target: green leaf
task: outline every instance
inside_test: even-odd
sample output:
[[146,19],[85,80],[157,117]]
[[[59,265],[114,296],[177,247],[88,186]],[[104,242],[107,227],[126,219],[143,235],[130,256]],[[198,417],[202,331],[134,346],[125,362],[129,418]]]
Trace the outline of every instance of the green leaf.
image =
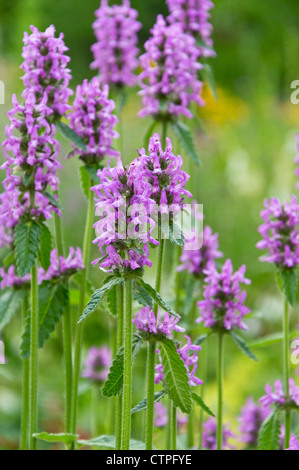
[[144,145],[146,149],[148,147],[150,138],[153,136],[154,131],[158,125],[158,121],[154,120],[148,129],[144,137]]
[[85,165],[85,169],[89,175],[91,180],[91,184],[97,184],[99,183],[99,179],[97,175],[97,173],[100,167],[95,165],[87,164]]
[[55,125],[59,130],[64,137],[75,144],[76,146],[77,147],[85,151],[87,151],[86,145],[85,144],[81,137],[77,135],[75,131],[74,131],[66,124],[60,121],[58,121]]
[[214,75],[212,67],[207,63],[205,63],[202,70],[203,74],[204,81],[207,83],[216,101],[218,101],[218,95],[217,91],[216,86]]
[[180,315],[175,312],[171,307],[167,305],[161,297],[159,293],[151,286],[143,281],[143,279],[139,278],[135,281],[140,285],[141,285],[154,301],[156,303],[164,310],[170,314],[176,317],[180,318]]
[[[38,290],[39,298],[39,320],[38,343],[38,347],[42,348],[44,344],[54,330],[68,303],[68,290],[61,284],[54,284],[50,282],[46,282],[41,285]],[[30,356],[30,315],[26,319],[24,332],[22,336],[21,352],[21,356],[23,359]]]
[[258,360],[247,344],[244,339],[239,336],[234,332],[233,331],[229,333],[235,343],[242,352],[249,358],[255,360],[253,361],[258,361]]
[[175,406],[180,408],[182,412],[190,414],[192,407],[191,388],[188,381],[187,371],[184,363],[173,341],[167,338],[159,341],[159,348],[162,360],[165,384],[165,388],[170,398],[173,402]]
[[172,244],[175,245],[182,247],[184,246],[185,242],[184,236],[183,233],[177,225],[173,222],[169,224],[169,239]]
[[[110,369],[108,377],[106,381],[102,390],[103,395],[107,397],[115,396],[121,392],[123,387],[123,380],[124,358],[124,347],[122,346],[119,350],[114,358],[112,365]],[[136,335],[133,335],[132,350],[132,363],[141,348],[143,343],[140,337]]]
[[196,345],[199,345],[203,343],[209,336],[209,334],[205,334],[200,336],[195,340],[194,344]]
[[8,253],[3,260],[3,266],[4,268],[8,268],[10,265],[15,264],[15,255],[13,251],[12,251]]
[[86,198],[88,198],[90,193],[90,178],[85,166],[80,166],[79,168],[79,172],[81,187],[84,194]]
[[27,294],[27,290],[19,290],[9,289],[3,293],[0,297],[0,331],[9,323],[12,318],[21,308],[22,301],[23,301]]
[[[81,270],[79,271],[73,275],[72,276],[71,280],[75,283],[76,286],[80,288],[82,284],[83,280],[82,275],[83,277],[83,270]],[[86,281],[85,279],[86,285],[86,292],[89,297],[93,294],[94,290],[94,288],[90,280],[88,278]]]
[[258,450],[279,450],[280,426],[280,421],[279,412],[276,410],[267,417],[263,423],[260,429],[258,439]]
[[[274,333],[253,341],[249,343],[250,348],[255,348],[271,346],[272,345],[277,344],[283,341],[284,335],[283,333]],[[289,334],[290,340],[295,338],[298,336],[298,332],[296,330]]]
[[52,248],[52,238],[51,233],[47,226],[43,223],[41,225],[41,235],[39,252],[38,254],[40,265],[47,271],[50,265],[50,256]]
[[87,319],[97,308],[103,299],[106,294],[115,286],[120,284],[123,283],[123,278],[117,277],[119,278],[113,277],[107,283],[103,285],[101,289],[96,290],[92,295],[90,300],[87,305],[83,313],[78,322],[79,323]]
[[51,205],[59,209],[61,209],[61,206],[59,202],[54,195],[46,191],[43,191],[42,194],[47,198]]
[[180,143],[192,160],[198,165],[200,164],[200,160],[196,150],[193,138],[191,131],[188,126],[183,123],[179,121],[173,121],[172,124],[173,129]]
[[153,301],[151,297],[140,283],[139,285],[138,282],[134,281],[133,286],[133,296],[136,301],[141,305],[144,306],[149,306],[153,309]]
[[[116,444],[115,440],[115,436],[107,436],[103,435],[89,440],[78,440],[77,442],[78,446],[88,446],[97,447],[101,449],[115,449]],[[130,450],[143,450],[145,449],[145,445],[143,442],[132,439],[130,439]]]
[[[147,398],[145,398],[137,404],[131,411],[131,414],[144,410],[147,408]],[[160,390],[154,394],[154,401],[155,403],[160,401],[166,394],[166,391],[164,390]]]
[[198,405],[208,414],[213,417],[215,417],[215,415],[210,409],[204,402],[202,398],[194,392],[191,393],[193,401]]
[[39,248],[41,235],[41,225],[36,222],[29,222],[27,223],[19,223],[15,228],[14,234],[15,242],[15,253],[18,273],[21,278],[25,276],[31,269],[35,263]]
[[277,281],[280,288],[284,294],[288,302],[291,306],[293,306],[296,300],[297,288],[297,279],[296,272],[293,270],[282,270],[284,271],[279,271],[277,274]]
[[43,432],[35,434],[32,435],[37,439],[52,443],[64,443],[67,447],[77,440],[79,436],[76,434],[60,433],[58,434]]
[[110,312],[113,316],[117,316],[117,286],[113,286],[110,290],[107,295],[107,304]]

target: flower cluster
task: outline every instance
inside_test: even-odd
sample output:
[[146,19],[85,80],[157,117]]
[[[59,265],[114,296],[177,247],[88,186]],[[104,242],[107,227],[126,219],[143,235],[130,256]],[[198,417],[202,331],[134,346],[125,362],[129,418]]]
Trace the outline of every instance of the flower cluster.
[[82,377],[87,378],[98,383],[103,383],[107,379],[110,367],[112,362],[111,351],[108,347],[102,347],[98,348],[94,346],[89,349],[87,357],[85,361],[85,368],[82,373]]
[[29,283],[31,278],[29,273],[27,274],[22,278],[21,278],[17,275],[15,266],[13,265],[12,265],[8,267],[7,271],[2,267],[0,267],[0,278],[1,280],[0,285],[0,289],[2,290],[6,288],[17,287],[15,288],[25,285]]
[[241,439],[249,448],[253,448],[257,446],[258,442],[258,434],[260,429],[263,422],[271,412],[268,406],[263,407],[255,403],[252,397],[247,399],[246,403],[241,412],[240,419],[239,417],[240,425]]
[[86,146],[86,150],[77,147],[70,155],[78,154],[85,163],[92,164],[103,160],[105,156],[110,157],[116,157],[118,153],[112,146],[113,139],[119,137],[118,133],[113,129],[118,121],[116,116],[112,114],[115,107],[114,101],[108,98],[109,92],[108,86],[100,87],[99,79],[95,77],[89,82],[85,79],[82,84],[77,86],[75,99],[74,100],[72,110],[70,114],[70,126],[81,138]]
[[119,87],[135,85],[136,79],[134,72],[138,65],[137,55],[138,51],[137,44],[138,40],[137,33],[141,27],[141,23],[137,21],[138,12],[130,6],[130,0],[123,0],[122,5],[114,5],[110,7],[107,0],[102,0],[100,8],[95,13],[97,18],[93,25],[94,30],[97,41],[91,48],[93,53],[94,60],[90,68],[98,69],[101,83],[106,84],[112,84]]
[[[202,348],[199,346],[193,345],[189,336],[185,335],[187,342],[183,347],[178,346],[178,351],[183,361],[186,368],[189,380],[189,384],[192,386],[200,385],[203,384],[203,381],[196,377],[195,374],[197,369],[197,365],[198,359],[197,352]],[[155,379],[155,383],[157,384],[164,381],[164,376],[162,360],[160,356],[159,357],[160,363],[155,365],[155,372],[156,370]],[[157,354],[159,354],[159,350],[157,348]]]
[[192,114],[188,107],[193,101],[201,106],[204,103],[201,97],[202,84],[198,79],[198,69],[202,68],[198,62],[199,50],[196,46],[195,39],[191,36],[183,32],[179,23],[171,25],[167,25],[163,17],[159,15],[156,23],[151,32],[152,36],[145,44],[145,48],[146,52],[140,58],[141,65],[143,70],[139,77],[142,90],[140,91],[143,101],[143,108],[139,113],[140,118],[150,114],[157,120],[169,120],[178,117],[180,114],[192,119]]
[[200,48],[200,54],[206,57],[214,56],[215,52],[212,50],[213,44],[211,37],[212,26],[210,23],[210,11],[214,4],[209,0],[167,0],[167,4],[170,12],[168,19],[171,24],[178,23],[182,26],[184,32],[192,35],[195,37]]
[[52,115],[53,119],[61,117],[68,109],[68,99],[73,92],[69,87],[69,83],[71,79],[70,71],[67,67],[70,59],[65,53],[68,49],[63,41],[64,35],[60,34],[58,38],[55,37],[55,29],[52,24],[45,32],[41,32],[34,26],[30,27],[32,34],[24,33],[24,44],[22,56],[24,61],[21,67],[24,72],[23,81],[25,88],[23,96],[26,100],[32,93],[35,97],[37,105],[42,102],[47,116]]
[[218,250],[219,243],[218,242],[218,234],[213,234],[212,229],[206,225],[201,235],[196,234],[197,242],[199,244],[199,238],[202,237],[202,244],[201,248],[194,250],[189,250],[184,247],[180,260],[182,264],[178,267],[178,271],[182,271],[187,270],[189,273],[198,278],[202,278],[205,276],[205,272],[215,265],[215,259],[222,257],[223,253]]
[[[168,417],[167,410],[164,405],[160,402],[156,402],[154,405],[154,426],[159,427],[157,428],[162,428],[166,426],[168,421]],[[182,414],[179,409],[177,412],[177,427],[179,428],[187,423],[188,421],[187,415]]]
[[266,249],[269,253],[260,259],[270,263],[275,263],[279,269],[291,269],[295,267],[299,264],[299,234],[298,230],[299,218],[299,206],[295,196],[293,195],[290,203],[286,201],[283,205],[275,198],[270,199],[270,201],[265,200],[265,208],[261,213],[264,222],[259,228],[259,232],[263,239],[257,243],[257,248],[262,250]]
[[200,310],[201,316],[197,319],[197,323],[203,322],[206,327],[229,330],[236,328],[247,329],[247,327],[242,321],[245,315],[251,311],[243,304],[246,298],[246,292],[241,290],[240,283],[249,284],[252,282],[244,277],[246,266],[244,265],[234,273],[231,260],[227,259],[224,264],[221,272],[218,272],[215,266],[211,266],[206,272],[204,291],[204,300],[198,302],[198,306]]
[[173,331],[180,332],[184,332],[185,329],[177,325],[179,318],[170,316],[166,311],[164,314],[162,321],[160,311],[159,309],[156,317],[150,306],[146,306],[141,308],[139,312],[137,312],[133,322],[136,326],[139,332],[143,335],[162,335],[168,337],[170,337]]
[[294,379],[290,378],[289,381],[289,396],[288,400],[286,399],[282,384],[280,380],[275,381],[274,385],[274,389],[272,392],[272,387],[268,383],[265,387],[266,394],[258,401],[266,406],[274,405],[278,407],[282,407],[286,405],[288,406],[299,407],[299,388],[295,384]]
[[[217,431],[217,427],[216,420],[211,417],[203,424],[202,445],[204,449],[209,450],[217,450],[217,439],[216,435]],[[224,425],[222,432],[222,449],[225,450],[231,449],[230,450],[236,449],[233,445],[229,443],[229,438],[236,438],[236,435],[230,430],[228,425]]]
[[289,446],[291,446],[287,449],[285,450],[299,450],[299,447],[298,436],[295,436],[291,437],[291,438],[289,442]]

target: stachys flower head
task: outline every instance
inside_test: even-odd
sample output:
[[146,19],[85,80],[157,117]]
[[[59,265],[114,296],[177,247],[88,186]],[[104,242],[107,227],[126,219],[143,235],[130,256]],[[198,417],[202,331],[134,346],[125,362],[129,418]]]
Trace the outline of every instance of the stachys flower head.
[[[168,421],[168,416],[166,407],[160,402],[156,402],[154,405],[154,426],[160,428],[162,428],[166,426]],[[188,417],[182,413],[178,409],[177,411],[177,427],[179,428],[184,425],[188,422]]]
[[91,48],[94,58],[91,68],[98,69],[101,84],[115,85],[119,87],[135,85],[136,79],[134,72],[138,65],[137,55],[138,51],[137,45],[138,39],[137,33],[141,27],[141,23],[137,21],[138,12],[130,6],[130,0],[123,0],[121,5],[117,5],[109,6],[107,0],[102,0],[100,8],[95,13],[97,18],[93,25],[94,30],[97,41]]
[[[217,430],[217,426],[215,418],[211,417],[203,424],[203,428],[202,445],[204,449],[209,450],[216,450],[217,446],[217,440],[216,436]],[[225,450],[232,450],[236,448],[228,442],[230,438],[236,438],[236,436],[230,429],[228,425],[224,425],[222,433],[223,440],[222,449]]]
[[146,307],[142,307],[139,312],[136,313],[136,317],[133,319],[133,323],[135,323],[138,330],[143,336],[162,335],[168,337],[170,337],[173,331],[180,332],[184,332],[185,329],[177,325],[179,318],[171,316],[166,312],[165,312],[162,320],[159,309],[156,317],[150,306]]
[[178,23],[180,24],[184,32],[191,35],[195,38],[200,49],[200,54],[205,57],[214,56],[215,52],[212,50],[213,44],[211,37],[212,26],[210,22],[210,11],[214,5],[210,0],[166,0],[170,13],[167,19],[171,24]]
[[255,403],[252,397],[247,399],[245,406],[242,409],[241,414],[239,418],[240,425],[241,439],[249,448],[253,448],[257,446],[258,442],[258,434],[260,430],[261,426],[263,422],[271,412],[270,408],[266,406],[264,408],[260,405]]
[[221,272],[218,272],[214,265],[205,271],[206,277],[204,287],[204,300],[198,302],[198,306],[200,310],[201,316],[197,319],[197,323],[203,322],[206,327],[219,329],[231,330],[236,328],[247,329],[247,327],[243,322],[243,317],[251,311],[243,304],[246,298],[246,292],[241,290],[240,284],[249,284],[252,282],[244,277],[246,269],[245,265],[235,272],[233,272],[232,262],[228,259],[224,264]]
[[195,39],[191,36],[183,32],[181,27],[178,23],[168,26],[162,15],[158,15],[156,24],[151,31],[152,35],[145,44],[145,48],[146,52],[140,58],[141,65],[143,70],[139,77],[142,89],[140,92],[143,102],[143,108],[139,113],[140,118],[150,114],[155,120],[170,120],[182,115],[192,119],[192,114],[188,107],[193,101],[202,107],[204,103],[201,97],[202,84],[198,79],[198,69],[202,68],[198,62],[199,50],[196,46]]
[[31,34],[24,32],[24,44],[22,56],[24,61],[21,67],[24,72],[23,81],[25,88],[22,96],[27,99],[30,94],[34,94],[37,103],[44,102],[46,115],[53,115],[53,118],[60,118],[69,109],[68,102],[69,98],[73,93],[69,87],[69,83],[72,78],[68,66],[70,59],[65,53],[68,49],[65,45],[62,33],[56,39],[55,34],[55,29],[52,24],[45,32],[40,32],[36,27],[30,26]]
[[260,213],[265,223],[260,226],[258,230],[263,239],[256,244],[257,248],[262,250],[266,249],[269,253],[261,258],[261,261],[265,261],[270,263],[274,263],[279,269],[294,269],[299,263],[299,206],[295,196],[293,195],[290,202],[286,202],[282,204],[275,198],[271,198],[270,201],[265,200],[265,209]]
[[291,437],[291,438],[289,442],[289,448],[285,450],[299,450],[299,447],[298,436],[295,436]]
[[99,348],[94,346],[89,349],[87,357],[85,361],[85,368],[82,373],[82,377],[90,379],[95,382],[99,383],[103,383],[107,379],[109,371],[112,361],[112,357],[111,350],[107,347],[103,346]]
[[50,257],[50,265],[47,271],[43,276],[44,280],[50,280],[56,278],[64,277],[68,277],[80,270],[84,269],[84,267],[81,250],[78,246],[76,249],[70,247],[68,256],[66,258],[61,256],[58,257],[56,249],[52,250]]
[[268,383],[265,387],[266,394],[258,401],[265,406],[269,406],[273,404],[279,407],[284,407],[285,405],[289,405],[295,407],[299,407],[299,388],[295,384],[294,379],[290,378],[289,381],[289,398],[287,402],[282,384],[280,380],[275,381],[274,385],[274,389],[272,392],[272,387]]
[[70,114],[70,126],[81,138],[86,146],[86,152],[80,148],[76,148],[70,155],[78,154],[81,160],[88,164],[94,164],[100,162],[106,157],[115,157],[120,154],[113,148],[113,139],[120,137],[114,128],[118,121],[117,117],[113,113],[115,106],[114,101],[108,98],[109,92],[108,86],[101,87],[98,78],[95,77],[89,82],[85,79],[82,84],[77,86],[75,98],[73,104],[72,111]]

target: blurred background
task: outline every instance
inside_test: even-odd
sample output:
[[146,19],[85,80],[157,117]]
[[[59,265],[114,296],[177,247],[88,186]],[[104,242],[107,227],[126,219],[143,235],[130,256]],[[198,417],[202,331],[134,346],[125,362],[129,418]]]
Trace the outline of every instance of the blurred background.
[[[274,0],[270,2],[257,0],[215,0],[212,15],[214,47],[218,57],[208,60],[214,72],[218,93],[217,102],[208,87],[204,87],[205,107],[197,112],[204,125],[195,129],[196,144],[203,164],[197,168],[184,156],[184,169],[192,175],[188,186],[198,202],[203,204],[205,220],[219,235],[220,248],[226,257],[232,259],[235,269],[245,263],[252,283],[248,290],[248,305],[252,310],[247,337],[249,343],[260,337],[280,331],[282,300],[276,285],[273,266],[258,261],[260,254],[255,247],[258,237],[257,228],[260,223],[260,212],[265,197],[276,196],[283,199],[295,192],[294,160],[295,154],[295,135],[299,130],[299,107],[290,103],[291,82],[299,78],[298,62],[299,52],[299,4],[297,0]],[[95,72],[89,69],[92,58],[90,48],[95,41],[92,26],[100,0],[62,0],[58,2],[47,0],[2,0],[0,4],[0,79],[6,84],[5,105],[0,105],[0,140],[3,140],[12,93],[21,94],[22,86],[20,70],[23,32],[32,24],[42,30],[51,24],[55,25],[57,33],[63,32],[71,60],[70,66],[73,76],[72,89],[85,78],[91,78]],[[237,417],[248,395],[257,399],[263,394],[264,386],[281,377],[281,348],[279,343],[253,350],[260,360],[256,363],[245,358],[228,340],[226,346],[225,391],[225,421],[229,421],[235,431],[238,427]],[[0,366],[0,448],[16,448],[19,430],[21,374],[19,352],[21,321],[17,316],[3,333],[8,364]],[[60,432],[63,426],[63,370],[61,332],[59,328],[40,354],[40,402],[41,429],[51,432]],[[66,244],[74,246],[81,246],[86,204],[79,184],[77,159],[65,160],[70,145],[61,138],[60,159],[64,166],[60,176],[62,182],[61,197],[64,210],[63,222]],[[144,147],[144,137],[151,121],[137,118],[140,102],[137,88],[129,91],[123,114],[124,144],[123,160],[128,163],[136,157],[136,148]],[[109,433],[109,423],[103,418],[108,408],[107,403],[98,390],[94,391],[87,379],[81,379],[80,396],[79,428],[81,436],[89,436],[90,420],[96,405],[100,418],[97,424],[99,433]],[[113,320],[104,312],[97,312],[85,327],[84,356],[91,345],[108,344],[113,328]],[[158,13],[167,14],[166,2],[159,0],[131,0],[132,6],[138,10],[143,27],[139,34],[141,51]],[[215,409],[216,395],[213,338],[209,347],[209,373],[206,399],[208,406]],[[134,372],[134,403],[144,397],[144,366],[145,356],[141,354],[136,362]],[[169,277],[163,296],[172,301],[175,271],[169,250],[167,257]],[[140,437],[143,415],[134,415],[133,437]],[[98,287],[104,278],[95,267],[92,273],[93,284]],[[292,331],[296,329],[298,315],[295,311],[292,315]],[[156,440],[158,447],[162,431],[157,431]],[[150,281],[153,270],[145,274]],[[5,175],[0,171],[0,180]]]

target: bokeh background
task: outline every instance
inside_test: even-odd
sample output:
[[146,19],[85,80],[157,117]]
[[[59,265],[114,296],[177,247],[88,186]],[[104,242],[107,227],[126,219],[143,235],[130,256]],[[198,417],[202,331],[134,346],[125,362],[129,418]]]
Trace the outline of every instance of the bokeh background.
[[[219,235],[220,248],[228,258],[232,258],[235,269],[245,262],[252,284],[248,289],[248,305],[252,309],[247,340],[252,343],[263,336],[281,331],[282,299],[276,286],[273,267],[258,261],[260,254],[255,247],[258,237],[257,228],[260,223],[260,211],[265,197],[276,196],[283,199],[295,192],[294,160],[295,154],[295,135],[299,130],[299,107],[290,103],[291,82],[299,78],[298,62],[299,52],[299,4],[297,0],[280,1],[214,0],[215,7],[212,11],[213,37],[217,57],[208,61],[213,68],[218,92],[217,102],[207,86],[203,87],[206,106],[197,112],[204,125],[195,129],[196,144],[203,164],[197,168],[184,156],[184,169],[192,175],[189,186],[197,201],[203,204],[205,220]],[[94,41],[92,26],[100,0],[63,0],[56,2],[48,0],[0,0],[0,78],[6,86],[6,104],[0,106],[0,142],[4,137],[4,129],[13,91],[20,97],[22,90],[20,70],[23,32],[32,24],[42,29],[53,23],[58,33],[64,32],[71,59],[70,65],[73,75],[72,87],[94,74],[89,67],[92,60],[90,48]],[[247,396],[251,395],[258,399],[263,393],[265,383],[271,383],[282,375],[281,343],[275,343],[267,347],[253,349],[259,360],[256,364],[245,357],[227,340],[225,375],[225,421],[229,421],[235,431],[238,427],[238,416]],[[0,448],[17,448],[20,413],[21,374],[19,352],[21,321],[17,316],[3,333],[8,361],[5,366],[0,366]],[[63,427],[63,375],[61,327],[56,332],[40,354],[40,428],[49,432],[60,432]],[[82,243],[86,204],[79,184],[77,159],[65,160],[70,145],[61,138],[60,158],[64,167],[61,173],[61,196],[64,209],[63,222],[66,244],[76,246]],[[129,91],[123,114],[124,144],[123,160],[129,163],[136,155],[136,148],[144,147],[144,139],[150,120],[137,118],[140,102],[137,88]],[[81,436],[89,436],[91,418],[97,413],[99,433],[109,433],[109,421],[106,414],[110,406],[98,390],[94,391],[88,381],[82,379],[80,385],[79,429]],[[108,344],[113,328],[113,319],[100,310],[86,325],[84,340],[84,356],[91,345]],[[167,14],[165,2],[161,0],[132,0],[132,6],[138,9],[143,27],[139,35],[141,50],[158,13]],[[213,338],[209,345],[209,373],[206,400],[211,409],[215,408],[216,398]],[[145,379],[144,371],[145,357],[141,354],[134,367],[134,403],[143,398]],[[170,250],[167,254],[167,280],[163,295],[172,302],[175,271]],[[143,417],[142,413],[133,417],[133,437],[140,438]],[[95,267],[92,273],[92,280],[95,285],[101,285],[102,276]],[[292,331],[296,330],[298,315],[295,310],[292,314]],[[161,440],[161,431],[157,431],[156,440],[158,447]],[[151,280],[153,269],[145,275]],[[76,291],[72,302],[76,303]],[[0,171],[0,180],[5,175]]]

